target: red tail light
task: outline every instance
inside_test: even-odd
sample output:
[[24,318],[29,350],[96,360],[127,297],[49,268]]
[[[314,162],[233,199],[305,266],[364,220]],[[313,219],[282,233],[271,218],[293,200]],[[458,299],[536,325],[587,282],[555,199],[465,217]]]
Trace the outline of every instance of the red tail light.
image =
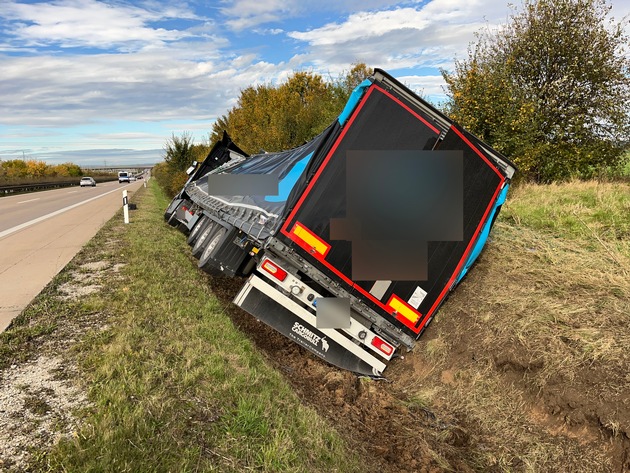
[[394,347],[380,338],[376,336],[372,339],[371,343],[373,346],[382,352],[387,356],[389,356],[393,353],[394,349]]
[[287,272],[277,265],[270,260],[269,259],[265,259],[260,267],[268,273],[280,281],[284,281],[287,276]]

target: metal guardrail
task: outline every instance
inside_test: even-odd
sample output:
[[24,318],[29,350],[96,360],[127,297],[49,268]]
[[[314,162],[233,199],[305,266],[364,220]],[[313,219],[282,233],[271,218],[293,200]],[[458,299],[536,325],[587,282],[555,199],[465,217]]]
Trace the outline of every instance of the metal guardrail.
[[[45,182],[26,184],[14,185],[0,186],[0,197],[32,192],[50,189],[66,187],[79,186],[79,179],[81,178],[70,181]],[[117,180],[117,178],[115,177],[111,179],[100,179],[96,178],[97,183],[106,182],[112,180]]]
[[40,190],[51,189],[55,188],[77,186],[79,183],[74,180],[71,182],[65,182],[43,183],[16,185],[4,186],[0,186],[0,196],[14,195],[24,193],[32,192]]

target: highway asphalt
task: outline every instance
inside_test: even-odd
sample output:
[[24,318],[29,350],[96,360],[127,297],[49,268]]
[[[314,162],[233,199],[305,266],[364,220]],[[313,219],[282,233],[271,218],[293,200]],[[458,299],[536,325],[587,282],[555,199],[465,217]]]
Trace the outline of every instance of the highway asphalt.
[[47,284],[122,206],[122,191],[126,189],[130,196],[143,185],[144,179],[127,184],[120,184],[116,181],[99,184],[95,187],[64,188],[0,198],[0,332],[6,329],[10,323]]

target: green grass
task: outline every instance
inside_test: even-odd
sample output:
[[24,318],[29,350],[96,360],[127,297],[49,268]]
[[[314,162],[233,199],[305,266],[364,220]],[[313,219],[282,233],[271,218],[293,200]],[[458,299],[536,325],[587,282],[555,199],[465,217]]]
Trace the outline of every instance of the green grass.
[[630,194],[627,183],[598,183],[594,181],[581,182],[577,181],[567,184],[560,184],[544,186],[526,184],[514,189],[500,216],[500,221],[507,222],[548,233],[556,238],[590,240],[599,238],[612,242],[630,239]]
[[[132,224],[122,225],[117,218],[106,226],[84,250],[79,258],[105,259],[111,263],[126,263],[118,276],[109,279],[104,290],[77,302],[57,303],[84,314],[100,311],[106,314],[106,328],[91,330],[71,352],[78,363],[92,405],[81,416],[81,428],[73,438],[62,440],[47,454],[38,453],[35,469],[53,471],[179,472],[188,471],[291,471],[300,472],[359,471],[357,459],[337,432],[310,408],[303,406],[284,379],[268,365],[250,341],[234,327],[221,304],[209,289],[206,278],[190,261],[186,244],[181,234],[164,223],[162,213],[168,202],[153,180],[137,201],[138,210],[132,213]],[[42,295],[28,310],[36,312],[45,308],[54,298]],[[30,337],[30,322],[16,332],[25,341]]]

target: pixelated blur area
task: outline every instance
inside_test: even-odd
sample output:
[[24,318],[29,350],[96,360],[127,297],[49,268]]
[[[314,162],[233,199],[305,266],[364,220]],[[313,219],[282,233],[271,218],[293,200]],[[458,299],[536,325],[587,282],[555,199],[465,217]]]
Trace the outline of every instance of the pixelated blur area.
[[428,279],[427,256],[428,249],[427,242],[368,240],[352,240],[352,280],[357,281],[387,280],[400,281],[422,281]]
[[259,196],[278,195],[279,191],[279,182],[277,176],[269,174],[211,174],[207,176],[208,190],[209,194],[213,195],[236,196],[244,195]]
[[330,240],[347,240],[352,242],[352,279],[356,281],[369,280],[427,280],[427,241],[463,241],[463,151],[382,150],[364,151],[348,151],[346,155],[346,219],[330,219]]
[[350,300],[347,298],[320,298],[316,299],[317,303],[316,308],[316,328],[333,329],[346,329],[350,328],[351,319]]

